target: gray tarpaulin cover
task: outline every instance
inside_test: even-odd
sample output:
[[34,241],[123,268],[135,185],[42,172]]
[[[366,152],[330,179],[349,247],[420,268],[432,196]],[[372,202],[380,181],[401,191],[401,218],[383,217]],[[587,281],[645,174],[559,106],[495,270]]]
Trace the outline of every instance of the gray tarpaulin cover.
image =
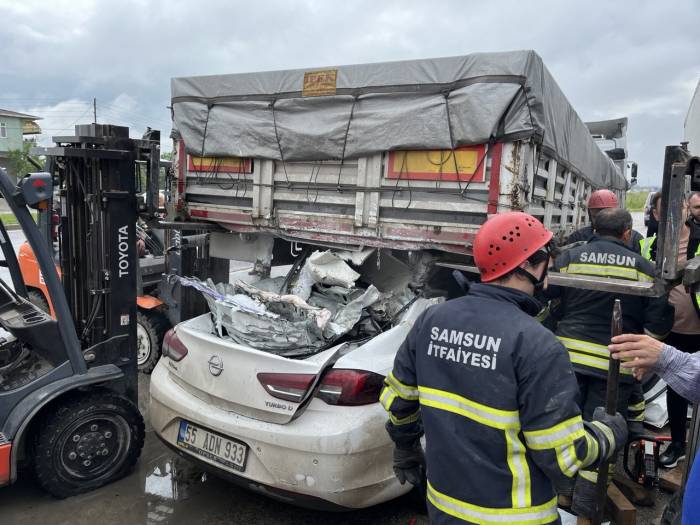
[[[174,78],[171,83],[174,120],[189,153],[216,156],[238,156],[293,161],[312,161],[359,157],[394,149],[448,149],[458,146],[533,137],[560,162],[583,175],[596,186],[626,190],[627,184],[610,159],[598,149],[585,125],[576,113],[535,51],[515,51],[498,53],[479,53],[458,57],[254,73]],[[336,71],[335,95],[303,96],[304,74],[321,70]]]

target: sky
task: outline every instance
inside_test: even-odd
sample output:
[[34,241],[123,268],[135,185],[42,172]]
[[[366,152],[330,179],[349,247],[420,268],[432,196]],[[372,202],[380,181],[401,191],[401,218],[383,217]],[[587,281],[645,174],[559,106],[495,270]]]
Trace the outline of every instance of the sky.
[[628,140],[629,158],[639,163],[639,185],[660,185],[664,146],[682,141],[684,120],[700,76],[700,1],[564,1],[335,0],[179,1],[0,0],[0,107],[43,117],[41,142],[47,143],[52,135],[71,133],[75,124],[92,122],[92,98],[96,98],[98,121],[129,126],[136,137],[148,126],[170,132],[170,77],[272,70],[459,55],[475,52],[532,49],[538,52],[579,115],[586,121],[629,117]]

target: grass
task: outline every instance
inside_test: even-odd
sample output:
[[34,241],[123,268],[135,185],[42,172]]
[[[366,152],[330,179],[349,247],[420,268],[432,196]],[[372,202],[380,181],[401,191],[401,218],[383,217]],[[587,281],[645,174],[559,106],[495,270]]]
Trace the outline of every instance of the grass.
[[[0,218],[5,226],[11,225],[15,225],[17,224],[17,220],[14,214],[12,213],[0,213]],[[32,212],[32,216],[36,222],[36,212]]]
[[626,198],[626,209],[629,211],[643,211],[644,206],[648,193],[647,191],[632,191],[627,193]]

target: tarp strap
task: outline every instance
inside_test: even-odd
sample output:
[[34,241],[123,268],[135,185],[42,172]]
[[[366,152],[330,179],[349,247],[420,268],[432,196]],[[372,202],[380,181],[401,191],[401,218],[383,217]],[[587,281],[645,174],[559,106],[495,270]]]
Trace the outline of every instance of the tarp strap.
[[278,99],[274,99],[269,106],[271,110],[273,122],[275,136],[285,177],[288,188],[291,186],[291,182],[290,182],[286,167],[286,164],[282,148],[279,134],[278,129],[275,108],[275,104]]

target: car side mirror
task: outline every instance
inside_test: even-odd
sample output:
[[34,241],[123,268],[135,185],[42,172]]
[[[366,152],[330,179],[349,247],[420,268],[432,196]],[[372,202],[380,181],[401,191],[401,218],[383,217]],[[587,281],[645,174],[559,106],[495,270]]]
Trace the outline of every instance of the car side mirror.
[[30,173],[19,181],[17,187],[26,205],[35,209],[47,209],[53,192],[53,184],[51,173],[40,172],[38,173]]
[[636,162],[631,162],[630,165],[630,181],[631,185],[635,185],[637,182],[637,178],[638,166]]

